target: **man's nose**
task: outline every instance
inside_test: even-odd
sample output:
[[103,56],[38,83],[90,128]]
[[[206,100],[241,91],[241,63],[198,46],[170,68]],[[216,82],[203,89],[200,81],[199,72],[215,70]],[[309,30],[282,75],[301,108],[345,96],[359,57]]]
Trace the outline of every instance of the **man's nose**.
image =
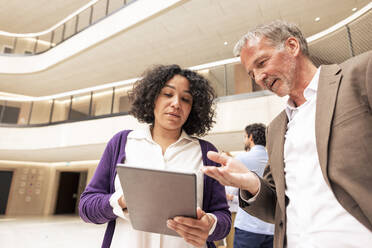
[[265,81],[267,78],[267,74],[263,72],[257,72],[255,79],[255,82],[262,87],[266,87]]

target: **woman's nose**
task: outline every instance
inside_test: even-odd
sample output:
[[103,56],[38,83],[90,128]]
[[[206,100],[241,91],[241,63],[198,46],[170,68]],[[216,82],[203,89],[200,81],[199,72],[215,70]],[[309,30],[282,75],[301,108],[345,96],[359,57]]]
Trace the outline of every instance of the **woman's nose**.
[[180,106],[180,100],[178,96],[174,96],[172,99],[171,106],[176,107],[174,108],[179,108]]

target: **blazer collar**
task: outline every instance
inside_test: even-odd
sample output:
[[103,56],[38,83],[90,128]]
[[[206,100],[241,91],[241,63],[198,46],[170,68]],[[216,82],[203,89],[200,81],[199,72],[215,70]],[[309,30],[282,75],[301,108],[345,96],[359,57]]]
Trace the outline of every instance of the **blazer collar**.
[[322,171],[323,177],[329,186],[328,174],[327,170],[328,162],[328,149],[330,134],[331,127],[334,113],[335,105],[339,87],[341,76],[341,69],[338,65],[334,64],[335,65],[322,65],[319,78],[316,105],[315,130],[316,139],[316,143],[319,161]]
[[272,174],[275,184],[277,195],[278,202],[281,209],[285,210],[285,186],[284,163],[284,149],[285,135],[287,128],[288,118],[286,112],[282,111],[275,119],[270,126],[269,132],[270,134],[270,141],[272,149],[270,156],[270,163]]

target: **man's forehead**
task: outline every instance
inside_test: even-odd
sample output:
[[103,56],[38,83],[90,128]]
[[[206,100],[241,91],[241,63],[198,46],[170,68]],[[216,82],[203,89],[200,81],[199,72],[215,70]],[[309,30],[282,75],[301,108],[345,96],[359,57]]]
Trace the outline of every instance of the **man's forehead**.
[[251,41],[247,41],[246,45],[243,48],[242,47],[240,59],[241,57],[241,63],[246,66],[250,64],[255,60],[259,53],[258,44],[258,42]]
[[248,40],[247,39],[246,45],[242,48],[241,53],[241,61],[243,65],[247,63],[253,63],[257,58],[263,54],[268,50],[272,50],[269,48],[273,48],[273,47],[265,37],[262,38],[258,37],[259,38],[255,37]]
[[245,47],[250,47],[257,46],[260,42],[262,39],[262,37],[258,37],[254,36],[249,39],[247,41],[245,45]]

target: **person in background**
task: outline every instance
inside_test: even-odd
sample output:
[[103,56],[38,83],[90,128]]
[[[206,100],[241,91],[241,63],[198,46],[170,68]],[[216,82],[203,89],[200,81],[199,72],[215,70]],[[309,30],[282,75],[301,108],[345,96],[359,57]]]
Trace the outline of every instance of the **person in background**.
[[[79,214],[84,221],[99,224],[107,223],[107,228],[103,240],[102,247],[164,248],[215,247],[213,241],[222,239],[229,233],[231,222],[224,187],[214,179],[202,174],[201,169],[204,165],[211,164],[218,167],[218,164],[211,161],[206,157],[207,151],[217,151],[211,143],[193,136],[201,136],[207,133],[214,122],[214,110],[213,105],[215,97],[214,91],[207,80],[200,75],[190,70],[182,69],[177,65],[161,65],[148,70],[143,77],[135,85],[129,96],[132,104],[130,113],[140,121],[149,124],[144,127],[132,131],[128,130],[121,131],[110,140],[106,148],[92,179],[81,196],[79,207]],[[178,233],[180,237],[137,231],[132,228],[125,199],[116,170],[117,163],[124,163],[142,165],[153,165],[153,168],[163,170],[197,172],[197,219],[178,216],[164,224]],[[150,201],[143,204],[151,204]]]
[[352,58],[339,65],[321,65],[318,69],[311,61],[306,40],[297,26],[283,21],[276,21],[266,25],[258,26],[243,36],[234,49],[236,55],[240,55],[241,63],[254,81],[279,96],[289,96],[286,108],[271,122],[267,129],[267,148],[269,159],[262,179],[247,168],[240,161],[212,152],[208,153],[208,157],[215,162],[221,163],[222,167],[204,167],[203,171],[223,184],[240,187],[240,206],[249,213],[265,221],[275,224],[274,247],[372,247],[372,76],[372,52],[370,51]]
[[[263,221],[249,214],[239,207],[234,224],[235,229],[234,244],[234,248],[272,248],[273,246],[274,225]],[[235,158],[241,162],[251,171],[255,173],[260,177],[262,177],[268,160],[267,152],[265,148],[266,144],[266,139],[265,134],[266,128],[264,124],[255,123],[245,127],[244,145],[245,152],[237,154]]]

